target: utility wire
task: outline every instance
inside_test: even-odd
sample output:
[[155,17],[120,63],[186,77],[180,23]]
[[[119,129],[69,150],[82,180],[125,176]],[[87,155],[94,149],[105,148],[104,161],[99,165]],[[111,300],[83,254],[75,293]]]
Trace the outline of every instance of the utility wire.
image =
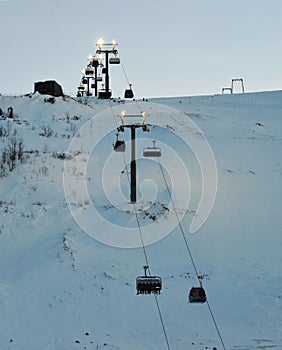
[[224,342],[220,332],[216,321],[212,311],[209,303],[207,299],[207,304],[210,314],[212,318],[217,332],[222,345],[223,349],[226,350]]
[[[166,180],[164,172],[160,162],[158,158],[158,162],[162,176],[163,176],[166,187],[173,207],[178,223],[178,225],[181,231],[187,250],[188,254],[190,258],[197,278],[200,284],[200,286],[202,282],[197,270],[196,265],[193,258],[192,253],[185,235],[184,230],[181,223],[178,215],[176,209],[171,193],[168,186],[167,180]],[[209,302],[207,300],[207,303],[208,309],[212,319],[217,333],[221,342],[223,349],[226,350],[225,345],[215,318],[210,306]]]
[[193,258],[191,250],[188,244],[188,242],[185,236],[184,230],[181,223],[178,215],[176,209],[172,196],[171,192],[168,186],[168,185],[163,169],[159,160],[158,158],[158,161],[159,167],[165,183],[173,208],[175,214],[178,222],[178,225],[181,231],[186,247],[194,269],[196,276],[200,283],[199,275],[197,270],[196,265]]
[[155,295],[155,299],[159,315],[159,316],[163,330],[164,335],[165,337],[166,343],[168,350],[170,350],[170,346],[169,344],[167,335],[163,319],[160,308],[158,300],[157,295]]
[[124,67],[122,63],[121,61],[121,63],[122,69],[126,79],[129,86],[131,85],[129,82],[129,80]]

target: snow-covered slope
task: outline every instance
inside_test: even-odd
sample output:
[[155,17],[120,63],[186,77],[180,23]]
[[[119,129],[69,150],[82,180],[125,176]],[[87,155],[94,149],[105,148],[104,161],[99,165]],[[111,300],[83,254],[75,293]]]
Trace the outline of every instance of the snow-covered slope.
[[[0,326],[1,332],[0,349],[6,350],[139,349],[168,349],[154,295],[135,295],[135,277],[141,274],[145,262],[143,248],[117,248],[118,244],[102,244],[108,241],[125,243],[124,231],[136,236],[138,218],[146,243],[153,237],[157,242],[145,247],[151,271],[163,278],[163,291],[157,298],[170,347],[174,350],[223,348],[215,323],[227,349],[282,349],[281,205],[282,191],[281,181],[282,173],[282,91],[247,94],[171,98],[126,104],[121,101],[101,101],[93,99],[80,103],[70,98],[56,98],[54,103],[46,96],[0,97],[0,107],[4,113],[0,121],[0,152],[11,145],[11,140],[23,140],[24,152],[11,173],[6,164],[2,169],[0,201]],[[124,163],[130,164],[129,144],[125,156],[112,151],[116,127],[120,121],[116,116],[123,109],[131,111],[135,109],[148,112],[147,122],[153,124],[150,134],[137,130],[138,181],[141,185],[135,214],[133,205],[128,203],[128,185]],[[173,192],[176,210],[199,273],[204,275],[204,284],[214,321],[206,304],[194,305],[187,302],[188,291],[197,281],[158,163],[142,159],[142,148],[151,144],[151,138],[156,139],[164,152],[160,161],[164,165],[166,177]],[[207,217],[192,235],[191,224],[200,215],[199,204],[202,193],[210,208],[204,208]],[[9,121],[5,115],[9,106],[13,107],[15,118]],[[86,183],[89,197],[81,195]],[[123,135],[128,142],[130,136],[127,130]],[[185,206],[187,194],[191,201]],[[213,203],[217,183],[217,195]],[[185,176],[185,167],[190,177]]]

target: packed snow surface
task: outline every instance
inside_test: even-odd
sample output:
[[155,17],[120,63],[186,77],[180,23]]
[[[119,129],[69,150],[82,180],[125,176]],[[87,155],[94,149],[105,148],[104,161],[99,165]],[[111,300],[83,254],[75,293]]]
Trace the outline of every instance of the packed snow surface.
[[[170,350],[226,348],[232,350],[263,349],[282,349],[282,238],[281,234],[282,162],[282,91],[256,93],[170,98],[126,102],[119,100],[103,101],[93,98],[78,101],[69,97],[53,99],[39,94],[16,97],[0,96],[0,151],[1,155],[0,232],[0,350],[64,350],[87,349],[157,350],[168,348],[154,295],[136,295],[135,281],[146,261],[142,247],[124,248],[126,241],[133,245],[138,241],[138,222],[144,235],[146,253],[151,273],[162,277],[163,287],[157,298]],[[146,110],[150,132],[136,131],[138,184],[136,205],[129,203],[130,153],[130,129],[118,135],[126,141],[126,154],[112,151],[116,137],[116,128],[122,122],[118,116],[122,109],[131,113]],[[182,227],[198,273],[204,276],[203,282],[209,304],[188,304],[188,292],[198,281],[182,233]],[[12,140],[23,143],[23,152],[11,172],[3,159],[3,152],[10,148]],[[163,149],[160,160],[142,158],[142,148],[152,145],[152,139]],[[14,118],[8,118],[8,107],[13,107]],[[167,188],[174,192],[173,204]],[[88,197],[81,195],[87,186]],[[160,164],[165,164],[163,177]],[[198,229],[193,233],[193,220]],[[203,197],[203,208],[199,209]],[[205,216],[202,221],[200,210]]]

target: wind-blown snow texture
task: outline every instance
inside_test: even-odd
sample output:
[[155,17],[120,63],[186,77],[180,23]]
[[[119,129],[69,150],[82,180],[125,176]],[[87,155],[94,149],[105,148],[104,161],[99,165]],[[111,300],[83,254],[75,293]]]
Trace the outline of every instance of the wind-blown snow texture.
[[[7,146],[12,135],[23,140],[26,160],[1,179],[0,208],[1,217],[0,228],[0,350],[29,350],[118,349],[126,350],[167,349],[153,295],[136,296],[135,278],[142,273],[144,258],[142,249],[122,249],[104,245],[88,236],[73,219],[66,203],[63,187],[63,173],[64,159],[72,137],[82,137],[78,130],[89,118],[103,133],[103,126],[95,123],[95,115],[109,107],[106,101],[90,100],[88,105],[69,98],[56,98],[54,103],[47,102],[48,97],[36,94],[31,96],[13,97],[0,96],[0,106],[4,113],[12,105],[15,116],[14,120],[9,120],[4,116],[0,117],[0,128],[9,132],[10,136],[0,136],[0,152]],[[182,223],[199,272],[205,275],[204,284],[213,313],[227,349],[233,350],[254,349],[282,349],[282,264],[281,257],[282,239],[281,235],[282,161],[282,91],[260,93],[156,99],[150,101],[176,108],[182,112],[184,128],[186,117],[192,119],[204,133],[214,152],[218,171],[218,187],[216,200],[210,216],[199,231],[191,236],[188,231],[193,210],[188,211]],[[180,231],[177,227],[173,232],[162,240],[146,248],[151,270],[163,278],[163,290],[158,298],[171,350],[223,348],[206,305],[192,305],[187,303],[187,294],[190,288],[197,283]],[[104,213],[121,224],[126,221],[128,213],[116,213],[96,192],[96,203]],[[173,121],[166,116],[169,132],[174,127]],[[173,220],[174,213],[165,213],[167,220]],[[88,203],[81,202],[78,209],[87,208]],[[158,230],[157,219],[153,230]],[[143,221],[149,220],[146,212]],[[79,154],[83,159],[83,148]],[[169,200],[164,194],[162,200]],[[103,153],[98,156],[103,159]]]

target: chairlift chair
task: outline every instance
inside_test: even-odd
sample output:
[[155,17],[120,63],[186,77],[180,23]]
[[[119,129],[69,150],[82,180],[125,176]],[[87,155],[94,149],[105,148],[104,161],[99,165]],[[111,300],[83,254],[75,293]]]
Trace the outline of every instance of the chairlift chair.
[[112,57],[109,59],[109,63],[112,64],[120,64],[120,58],[116,57]]
[[98,98],[101,99],[110,99],[112,95],[112,92],[110,91],[106,91],[106,89],[101,89],[100,91],[99,89]]
[[201,286],[199,287],[192,287],[189,293],[189,302],[192,303],[205,303],[207,300],[205,291],[203,287]]
[[124,98],[128,98],[129,99],[134,97],[134,94],[131,86],[133,85],[131,84],[129,84],[129,89],[126,89],[124,94]]
[[161,157],[161,150],[160,148],[155,146],[156,141],[155,140],[151,141],[153,142],[153,147],[147,147],[143,149],[143,156],[146,157]]
[[203,275],[199,275],[198,278],[200,285],[199,287],[192,287],[189,294],[189,302],[192,303],[205,303],[207,300],[206,294],[204,289],[202,285],[202,281],[204,277]]
[[94,58],[92,62],[92,67],[96,67],[96,69],[99,65],[99,60],[96,58]]
[[88,68],[85,70],[85,74],[88,76],[89,75],[93,75],[94,73],[94,69],[92,68]]
[[125,152],[125,141],[121,140],[118,139],[118,133],[117,135],[117,139],[114,145],[114,151],[117,152]]
[[137,295],[140,294],[152,294],[150,293],[156,294],[160,294],[160,293],[162,286],[162,281],[161,277],[157,276],[147,276],[147,272],[148,266],[144,266],[144,272],[145,272],[144,276],[138,276],[136,279],[136,283]]
[[78,87],[78,90],[83,91],[85,90],[85,86],[80,84]]

